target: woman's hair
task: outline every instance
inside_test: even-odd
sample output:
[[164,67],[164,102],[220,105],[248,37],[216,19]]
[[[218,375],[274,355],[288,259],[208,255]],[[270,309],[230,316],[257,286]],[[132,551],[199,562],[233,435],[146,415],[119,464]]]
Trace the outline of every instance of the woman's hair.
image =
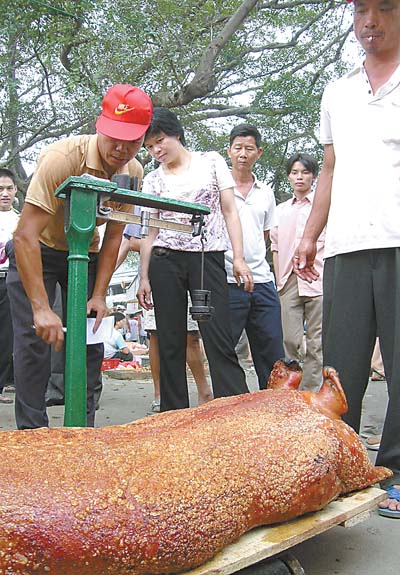
[[312,156],[306,153],[298,152],[293,155],[287,160],[286,165],[286,172],[289,177],[294,163],[299,162],[309,171],[316,177],[318,174],[318,163],[316,159]]
[[166,108],[156,107],[153,110],[152,119],[150,125],[145,134],[145,142],[148,137],[159,135],[162,132],[169,136],[178,136],[182,145],[185,146],[186,144],[183,127],[175,113]]

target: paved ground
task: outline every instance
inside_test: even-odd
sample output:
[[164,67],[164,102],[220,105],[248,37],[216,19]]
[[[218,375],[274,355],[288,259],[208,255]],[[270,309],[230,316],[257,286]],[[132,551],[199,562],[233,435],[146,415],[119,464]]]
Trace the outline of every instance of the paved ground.
[[[292,552],[301,562],[307,575],[398,575],[399,571],[398,549],[400,540],[400,521],[380,517],[376,512],[371,517],[362,523],[348,529],[340,527],[333,528],[323,534],[293,548]],[[105,377],[103,394],[96,418],[96,426],[125,423],[148,415],[152,397],[152,380],[133,381],[129,380],[117,380]],[[363,419],[364,425],[381,425],[386,407],[386,382],[371,382],[366,394]],[[15,429],[14,425],[13,406],[0,404],[0,430]],[[51,407],[49,411],[52,426],[60,426],[63,422],[63,407]],[[252,390],[256,389],[256,380],[253,369],[246,368],[248,383]],[[196,391],[194,383],[190,381],[190,392],[192,405],[196,405]],[[372,458],[376,454],[369,452]]]

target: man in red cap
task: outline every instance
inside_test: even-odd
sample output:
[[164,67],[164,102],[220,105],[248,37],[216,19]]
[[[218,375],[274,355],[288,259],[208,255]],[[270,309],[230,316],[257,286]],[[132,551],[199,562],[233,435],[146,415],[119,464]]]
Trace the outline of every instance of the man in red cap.
[[359,430],[363,397],[368,384],[371,359],[377,335],[380,341],[389,398],[381,440],[376,462],[391,469],[394,476],[381,486],[387,489],[388,498],[379,505],[379,514],[395,518],[400,518],[400,251],[400,0],[354,0],[354,32],[366,56],[359,66],[326,88],[321,103],[321,141],[324,145],[324,158],[313,205],[293,266],[301,278],[311,281],[317,276],[314,265],[317,239],[327,222],[323,290],[323,364],[334,366],[339,372],[350,408],[344,418],[355,430]]
[[[115,174],[128,174],[142,179],[143,171],[135,156],[142,145],[144,135],[151,121],[152,105],[149,96],[137,87],[119,84],[111,87],[104,96],[101,113],[96,124],[97,135],[72,136],[49,146],[42,151],[28,189],[24,206],[14,237],[14,251],[11,255],[7,283],[14,329],[14,356],[16,392],[15,405],[16,424],[19,429],[49,426],[45,403],[45,392],[50,373],[50,344],[54,344],[57,351],[62,347],[64,338],[62,321],[52,310],[57,282],[66,295],[68,270],[68,247],[64,229],[64,201],[54,196],[55,189],[69,177],[90,174],[99,178],[110,179]],[[116,222],[107,222],[101,250],[99,246],[99,235],[96,227],[89,249],[89,270],[87,314],[96,313],[96,329],[107,312],[105,301],[106,290],[114,269],[124,226]],[[87,425],[94,426],[95,407],[93,399],[93,391],[99,379],[103,352],[103,344],[87,346],[88,378]],[[117,208],[130,212],[131,206],[125,205]]]

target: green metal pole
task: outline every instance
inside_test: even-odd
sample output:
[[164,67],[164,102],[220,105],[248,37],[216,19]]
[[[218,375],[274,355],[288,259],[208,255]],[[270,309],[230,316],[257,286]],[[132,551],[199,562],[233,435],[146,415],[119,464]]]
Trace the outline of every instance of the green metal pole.
[[69,197],[69,209],[66,205],[66,215],[65,228],[69,249],[67,312],[67,324],[65,370],[65,406],[64,425],[68,427],[83,427],[87,425],[86,408],[87,385],[86,340],[86,315],[88,272],[88,251],[95,227],[96,219],[97,194],[77,188],[71,187]]

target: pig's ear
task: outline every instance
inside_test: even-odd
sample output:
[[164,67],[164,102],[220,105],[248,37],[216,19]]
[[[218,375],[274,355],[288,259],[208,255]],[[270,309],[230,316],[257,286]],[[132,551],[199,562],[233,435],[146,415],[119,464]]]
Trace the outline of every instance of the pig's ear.
[[339,418],[348,411],[348,405],[338,374],[334,368],[330,367],[324,367],[322,372],[324,380],[320,390],[314,395],[312,403],[320,412],[334,419]]
[[274,366],[269,378],[267,386],[268,389],[289,389],[296,390],[298,389],[302,379],[302,370],[299,363],[295,360],[283,358],[275,362]]

